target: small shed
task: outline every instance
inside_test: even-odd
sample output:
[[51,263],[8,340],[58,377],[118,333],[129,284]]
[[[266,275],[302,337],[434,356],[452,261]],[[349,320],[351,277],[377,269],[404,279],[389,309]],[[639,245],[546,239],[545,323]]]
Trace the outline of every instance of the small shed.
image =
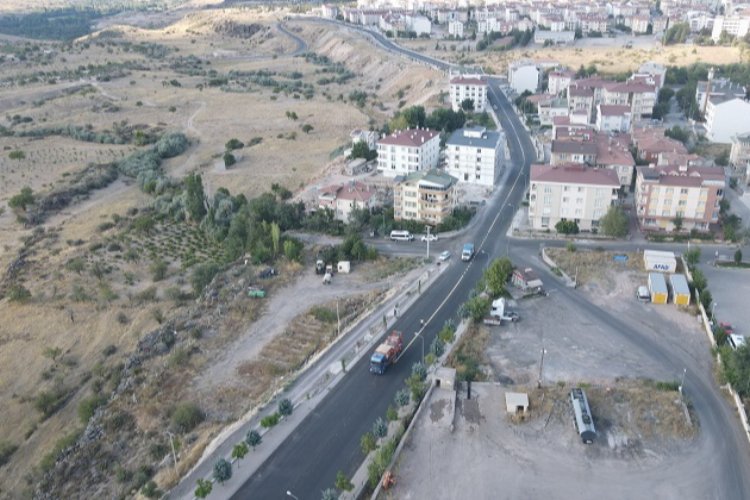
[[345,273],[350,273],[351,269],[351,265],[350,261],[339,261],[337,265],[337,272],[347,274]]
[[648,283],[651,296],[651,302],[657,304],[667,304],[668,300],[668,290],[665,279],[663,274],[656,272],[650,272],[648,278]]
[[674,305],[679,305],[686,306],[690,304],[690,290],[685,276],[681,274],[670,275],[670,284],[672,289],[673,301]]
[[437,387],[443,389],[452,391],[456,391],[456,371],[454,368],[446,367],[441,367],[436,370],[435,377],[435,383]]
[[524,414],[528,412],[529,402],[527,393],[506,392],[505,395],[506,409],[507,413],[515,415],[516,414]]
[[515,269],[511,277],[513,285],[525,291],[541,291],[543,287],[543,282],[539,278],[532,268],[526,268],[522,270],[520,269]]
[[677,261],[674,252],[651,250],[645,250],[644,253],[643,258],[646,271],[653,272],[653,271],[671,273],[675,273]]
[[363,158],[357,158],[347,162],[344,169],[345,174],[350,176],[359,175],[365,173],[369,171],[368,164],[367,160]]

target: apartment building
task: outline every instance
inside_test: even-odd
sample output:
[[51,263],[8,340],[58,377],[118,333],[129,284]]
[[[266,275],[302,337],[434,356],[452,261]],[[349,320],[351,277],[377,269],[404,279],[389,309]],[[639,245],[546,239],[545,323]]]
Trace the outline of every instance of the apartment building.
[[631,107],[626,105],[610,105],[600,104],[597,106],[596,121],[596,130],[602,132],[625,132],[629,131],[631,123]]
[[478,112],[482,112],[486,110],[488,89],[488,83],[485,77],[478,75],[462,75],[451,78],[450,83],[450,98],[453,111],[460,111],[463,100],[470,99],[473,101],[474,111]]
[[556,70],[550,72],[548,75],[548,82],[547,93],[554,95],[558,95],[566,92],[570,84],[574,78],[574,73],[569,70]]
[[448,34],[457,38],[463,38],[464,34],[464,22],[457,20],[449,20],[448,23]]
[[719,212],[719,203],[723,197],[725,186],[725,176],[723,168],[716,167],[694,168],[683,166],[667,166],[663,167],[637,167],[635,199],[637,217],[642,228],[647,229],[672,231],[677,217],[682,218],[682,229],[708,230],[711,224],[718,224]]
[[709,81],[699,82],[696,88],[696,102],[704,116],[705,120],[706,136],[710,141],[718,143],[730,143],[733,136],[746,132],[750,129],[748,122],[748,116],[750,116],[750,102],[746,98],[746,88],[727,79],[713,78],[713,69],[709,73]]
[[437,167],[439,159],[439,150],[440,136],[438,132],[428,129],[417,129],[399,131],[382,138],[377,142],[378,160],[378,169],[385,177],[394,177],[398,175],[407,175],[413,172],[427,170]]
[[489,131],[482,127],[471,127],[454,131],[446,143],[446,172],[459,180],[457,181],[489,186],[493,186],[502,161],[505,141],[502,132]]
[[534,164],[531,168],[529,206],[529,219],[532,227],[539,230],[553,228],[561,220],[575,220],[580,230],[587,231],[597,228],[601,217],[606,214],[609,207],[617,202],[620,183],[615,172],[605,169],[598,169],[575,164],[552,165]]
[[714,19],[713,27],[711,36],[714,42],[719,42],[722,32],[726,32],[728,34],[738,38],[742,38],[750,32],[750,15],[746,15],[742,16],[733,16],[729,17],[719,16]]
[[729,159],[730,163],[738,173],[745,176],[747,181],[750,183],[750,131],[742,134],[738,134],[732,137],[732,145]]
[[553,140],[551,147],[551,158],[550,163],[553,165],[564,165],[570,163],[593,165],[596,158],[597,150],[597,145],[592,139],[580,139],[576,138],[571,140]]
[[437,225],[450,215],[455,207],[457,202],[456,178],[444,172],[435,169],[427,171],[411,173],[407,176],[400,176],[395,179],[394,192],[394,220],[416,220],[432,225]]

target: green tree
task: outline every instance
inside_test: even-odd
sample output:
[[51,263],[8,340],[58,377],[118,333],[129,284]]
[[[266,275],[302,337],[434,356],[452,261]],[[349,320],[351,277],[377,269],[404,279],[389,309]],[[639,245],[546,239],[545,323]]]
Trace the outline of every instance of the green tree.
[[705,289],[701,292],[700,297],[701,303],[706,311],[710,313],[711,305],[713,301],[711,292],[707,289]]
[[286,417],[290,416],[293,412],[294,408],[293,403],[288,398],[284,398],[279,402],[278,406],[278,410],[279,414]]
[[321,492],[321,500],[338,500],[339,496],[335,489],[331,488],[327,488]]
[[487,288],[493,297],[498,297],[505,291],[505,287],[513,271],[513,266],[510,260],[506,257],[498,259],[495,259],[486,270],[484,275]]
[[185,205],[187,213],[190,219],[195,222],[199,222],[202,221],[206,214],[206,201],[201,176],[196,174],[192,174],[185,177],[186,193]]
[[24,151],[20,150],[14,150],[9,153],[9,158],[13,160],[20,160],[25,159],[26,156]]
[[194,492],[194,494],[197,498],[202,499],[206,498],[212,491],[213,483],[209,480],[201,479],[197,479],[197,486]]
[[10,198],[8,204],[10,208],[14,209],[19,208],[25,211],[28,205],[34,204],[35,200],[32,189],[26,186],[21,189],[20,193]]
[[346,475],[343,471],[338,471],[336,476],[335,485],[336,488],[342,491],[353,491],[354,486]]
[[368,161],[377,158],[377,152],[370,149],[368,145],[363,141],[359,141],[353,144],[349,158],[353,159],[356,158],[363,158]]
[[461,109],[464,111],[468,112],[472,112],[474,109],[474,100],[470,98],[467,98],[462,101],[461,102]]
[[309,134],[314,128],[312,125],[308,124],[304,124],[301,128],[304,133]]
[[228,151],[224,153],[223,158],[225,168],[228,168],[236,164],[236,159],[234,155],[230,152]]
[[224,458],[220,458],[215,464],[213,470],[213,476],[215,480],[221,484],[228,480],[232,477],[232,464]]
[[246,443],[252,447],[253,449],[257,446],[262,442],[262,438],[259,432],[255,430],[250,430],[247,434],[245,438]]
[[194,269],[191,276],[191,283],[196,296],[200,295],[206,286],[212,281],[214,277],[220,270],[219,266],[215,263],[209,262],[207,263],[198,265]]
[[361,437],[360,444],[362,452],[366,455],[377,448],[376,439],[374,435],[370,432],[367,432]]
[[750,397],[750,347],[746,346],[742,346],[734,351],[726,358],[724,370],[724,374],[727,381],[732,384],[733,388],[744,398]]
[[244,143],[235,138],[231,138],[225,145],[225,149],[228,151],[234,150],[236,149],[240,149],[244,147]]
[[466,301],[466,310],[474,322],[479,323],[486,316],[490,309],[491,302],[489,298],[478,295]]
[[692,272],[693,284],[698,291],[702,293],[706,289],[707,285],[707,280],[704,274],[699,268],[695,268]]
[[580,231],[576,222],[572,220],[567,220],[563,219],[556,223],[555,228],[558,233],[565,234],[576,234]]
[[684,257],[687,264],[690,269],[693,269],[700,261],[701,251],[700,247],[696,246],[685,252]]
[[734,263],[738,265],[742,263],[742,261],[743,255],[741,250],[739,249],[737,249],[734,254]]
[[629,230],[629,222],[627,216],[621,208],[617,206],[610,206],[606,214],[599,219],[599,227],[603,234],[612,237],[621,238],[627,235]]
[[677,214],[672,220],[673,227],[675,232],[680,232],[683,226],[683,218],[681,214]]
[[234,446],[232,452],[231,456],[239,461],[243,459],[247,454],[249,450],[248,444],[244,441],[241,441]]
[[281,415],[277,412],[262,418],[260,423],[262,427],[267,429],[273,427],[278,424]]
[[402,407],[407,405],[409,403],[410,399],[409,391],[405,389],[401,389],[397,391],[394,397],[394,401],[397,405]]

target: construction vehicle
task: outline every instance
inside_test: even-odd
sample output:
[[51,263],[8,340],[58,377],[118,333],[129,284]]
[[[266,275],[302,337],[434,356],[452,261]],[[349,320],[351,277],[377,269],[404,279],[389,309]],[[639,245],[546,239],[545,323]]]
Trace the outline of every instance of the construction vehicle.
[[401,332],[393,330],[390,334],[378,347],[372,355],[370,362],[370,372],[380,375],[384,374],[388,366],[394,362],[402,350],[403,342],[403,336]]

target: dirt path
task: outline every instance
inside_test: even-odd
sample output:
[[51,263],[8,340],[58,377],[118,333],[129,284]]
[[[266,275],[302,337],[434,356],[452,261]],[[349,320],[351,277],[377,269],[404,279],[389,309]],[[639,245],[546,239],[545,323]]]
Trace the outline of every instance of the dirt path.
[[[282,332],[294,318],[314,306],[333,301],[338,297],[352,296],[374,290],[392,287],[394,278],[389,278],[376,282],[365,283],[363,274],[355,272],[349,275],[337,274],[330,286],[322,286],[320,276],[309,272],[292,284],[274,293],[268,300],[265,313],[242,334],[231,346],[222,348],[225,354],[214,362],[198,379],[196,383],[199,389],[218,387],[234,380],[236,376],[236,369],[244,362],[257,357],[265,345]],[[418,268],[407,274],[401,279],[414,281],[425,270]]]

